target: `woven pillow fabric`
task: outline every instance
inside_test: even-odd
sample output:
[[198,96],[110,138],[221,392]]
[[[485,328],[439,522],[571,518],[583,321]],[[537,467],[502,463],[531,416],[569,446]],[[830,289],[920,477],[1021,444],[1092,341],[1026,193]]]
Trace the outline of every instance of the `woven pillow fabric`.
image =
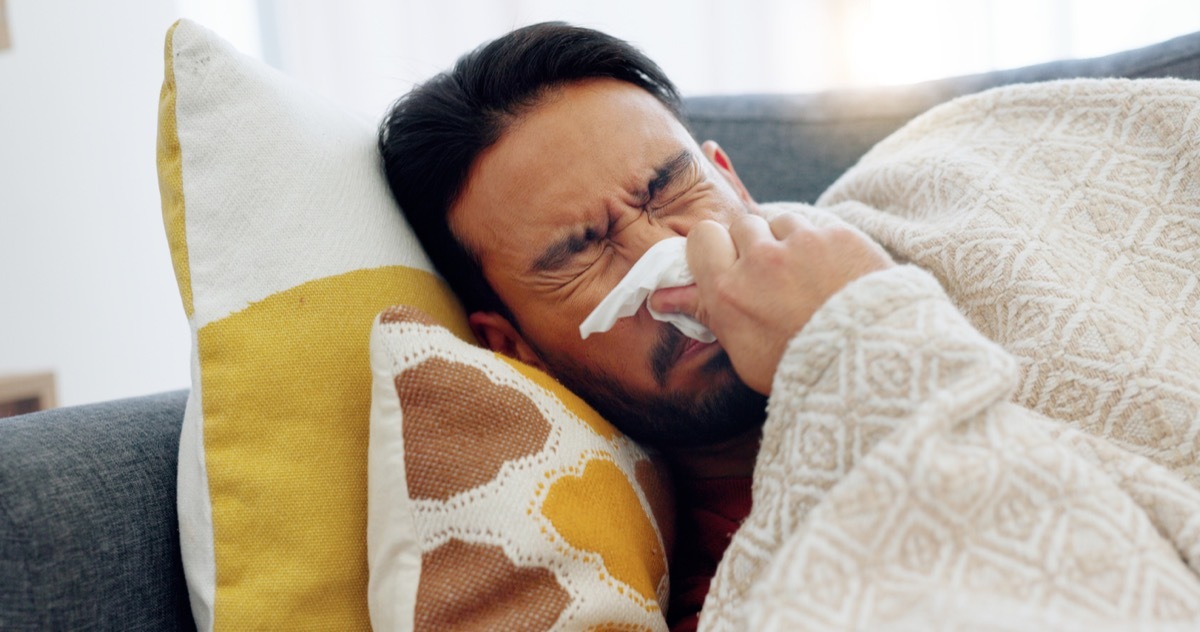
[[461,336],[470,336],[457,301],[435,274],[391,197],[381,173],[373,122],[362,120],[309,93],[260,62],[241,55],[213,33],[182,20],[168,31],[159,118],[158,163],[165,226],[184,307],[193,335],[192,382],[180,444],[178,502],[182,554],[195,618],[200,630],[303,629],[368,630],[366,527],[367,452],[370,406],[369,334],[375,315],[392,304],[415,304]]
[[463,342],[418,309],[401,306],[381,313],[371,334],[371,365],[374,374],[369,455],[370,612],[375,630],[665,630],[668,539],[658,525],[670,526],[671,502],[661,467],[584,403],[540,371]]

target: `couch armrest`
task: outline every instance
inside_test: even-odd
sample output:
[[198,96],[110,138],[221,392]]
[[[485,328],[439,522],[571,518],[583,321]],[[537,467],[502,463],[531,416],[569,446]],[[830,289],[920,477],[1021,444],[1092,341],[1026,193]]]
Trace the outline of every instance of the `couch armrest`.
[[0,630],[94,629],[151,630],[193,629],[180,557],[175,501],[177,450],[187,391],[182,391],[0,419],[0,587]]
[[940,103],[955,97],[1002,85],[1078,77],[1173,77],[1200,80],[1200,33],[1195,33],[1150,46],[1094,59],[1062,61],[909,85],[866,89],[838,90],[810,94],[691,97],[686,100],[687,119],[697,140],[714,139],[730,154],[741,179],[758,202],[791,201],[811,202],[874,145],[915,116]]

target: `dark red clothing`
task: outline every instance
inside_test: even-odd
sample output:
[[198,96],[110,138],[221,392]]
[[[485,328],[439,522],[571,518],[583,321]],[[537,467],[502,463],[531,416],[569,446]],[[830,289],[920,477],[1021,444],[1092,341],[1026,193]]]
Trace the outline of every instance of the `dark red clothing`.
[[733,477],[677,482],[676,544],[671,567],[671,599],[669,609],[669,626],[672,632],[691,632],[697,629],[699,615],[717,567],[733,535],[751,509],[751,477]]

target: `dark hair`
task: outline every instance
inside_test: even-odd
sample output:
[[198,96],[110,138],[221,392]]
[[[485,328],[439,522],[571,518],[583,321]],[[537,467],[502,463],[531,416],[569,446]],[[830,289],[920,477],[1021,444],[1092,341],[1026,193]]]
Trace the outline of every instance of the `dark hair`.
[[594,30],[557,23],[543,23],[517,29],[461,57],[453,68],[418,86],[393,104],[379,128],[379,146],[387,179],[392,192],[429,257],[469,311],[496,311],[512,318],[512,314],[488,284],[476,257],[452,234],[448,222],[449,211],[463,191],[470,169],[480,153],[498,140],[510,124],[535,105],[551,89],[578,80],[593,78],[614,78],[646,89],[682,121],[680,98],[675,87],[656,64],[627,42]]

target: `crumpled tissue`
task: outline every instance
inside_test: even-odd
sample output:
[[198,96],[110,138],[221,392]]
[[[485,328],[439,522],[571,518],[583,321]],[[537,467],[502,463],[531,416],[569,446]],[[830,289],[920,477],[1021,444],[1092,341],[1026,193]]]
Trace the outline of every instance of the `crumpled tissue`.
[[[672,237],[659,242],[652,247],[635,263],[627,274],[584,320],[579,327],[582,338],[586,339],[590,334],[609,331],[619,318],[632,316],[656,289],[691,285],[695,281],[686,262],[686,237]],[[649,307],[650,315],[656,320],[669,323],[690,338],[706,343],[716,341],[715,336],[701,323],[688,315],[675,313],[661,313]]]

